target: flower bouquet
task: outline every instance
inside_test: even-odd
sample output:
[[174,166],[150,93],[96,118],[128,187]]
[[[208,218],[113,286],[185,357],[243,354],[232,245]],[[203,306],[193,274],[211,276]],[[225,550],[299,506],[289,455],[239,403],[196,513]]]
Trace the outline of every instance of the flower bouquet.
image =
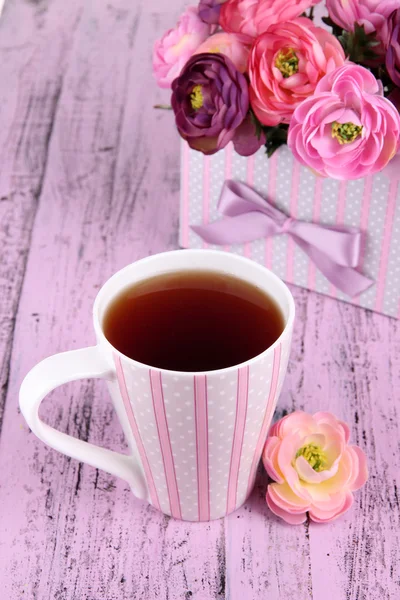
[[[169,31],[154,45],[153,70],[159,86],[172,89],[171,103],[178,131],[183,139],[181,238],[183,246],[217,245],[246,255],[268,266],[288,281],[394,316],[399,315],[400,281],[396,258],[400,249],[400,207],[397,201],[399,173],[400,107],[400,0],[388,0],[201,0],[198,6],[187,8],[175,28]],[[276,229],[260,236],[261,226],[254,227],[243,237],[245,215],[237,213],[238,208],[219,198],[225,179],[239,179],[260,191],[282,214],[275,219]],[[320,236],[335,228],[339,233],[352,233],[345,243],[353,249],[343,261],[339,238],[332,240],[333,250],[319,246],[317,251],[337,261],[336,267],[320,268],[326,257],[315,260],[313,240],[298,237],[296,227],[288,228],[288,220],[321,224]],[[363,270],[365,280],[353,286],[354,278]],[[240,217],[235,226],[226,220]],[[304,248],[311,243],[312,253]],[[247,212],[258,210],[253,205]]]

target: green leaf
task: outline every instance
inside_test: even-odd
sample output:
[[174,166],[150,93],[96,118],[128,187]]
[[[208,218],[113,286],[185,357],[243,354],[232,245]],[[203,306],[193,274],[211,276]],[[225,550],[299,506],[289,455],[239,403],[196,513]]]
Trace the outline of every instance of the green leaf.
[[343,34],[343,29],[339,26],[328,16],[329,17],[322,17],[322,21],[328,26],[332,28],[332,33],[337,37],[338,37]]
[[335,25],[330,16],[324,16],[320,19],[327,25],[333,27]]
[[267,154],[269,159],[277,149],[281,146],[287,144],[287,137],[289,125],[285,124],[279,124],[279,125],[271,127],[264,126],[263,129],[266,139],[265,145]]
[[258,140],[260,140],[263,129],[263,127],[253,111],[250,108],[250,112],[249,110],[251,120],[255,128],[256,135]]
[[252,122],[255,128],[255,134],[260,141],[262,134],[265,138],[265,146],[268,157],[271,157],[277,148],[287,143],[287,134],[289,126],[286,124],[282,124],[272,127],[263,125],[256,116],[252,109],[250,109],[249,114]]
[[380,45],[380,43],[376,38],[376,31],[369,34],[365,33],[364,25],[360,25],[357,23],[354,24],[354,32],[343,31],[341,35],[337,36],[345,52],[349,59],[357,63],[362,63],[374,61],[378,58],[378,54],[373,49]]
[[380,64],[376,66],[369,67],[370,71],[372,72],[376,79],[381,81],[384,89],[385,96],[388,96],[392,90],[396,87],[393,83],[387,71],[385,64]]

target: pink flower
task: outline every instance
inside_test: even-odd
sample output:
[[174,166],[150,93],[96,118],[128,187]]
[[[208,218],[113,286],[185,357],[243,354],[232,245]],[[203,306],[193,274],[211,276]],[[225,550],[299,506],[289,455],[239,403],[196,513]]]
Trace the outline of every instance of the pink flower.
[[383,97],[382,86],[368,70],[352,63],[346,64],[327,75],[319,82],[313,96],[305,100],[294,112],[289,127],[288,144],[294,155],[299,161],[323,176],[344,180],[355,179],[382,170],[397,152],[399,145],[400,121],[399,113],[391,102]]
[[242,33],[254,38],[263,33],[273,24],[289,20],[299,16],[307,9],[319,3],[322,0],[228,0],[221,6],[220,19],[220,25],[226,32]]
[[159,86],[163,88],[170,88],[172,82],[180,73],[183,67],[199,46],[211,33],[211,25],[206,23],[199,17],[197,7],[191,6],[182,14],[175,29],[171,29],[165,33],[163,37],[155,42],[153,56],[153,73]]
[[312,94],[319,80],[327,73],[344,64],[345,58],[344,52],[339,42],[333,35],[321,28],[317,27],[307,18],[298,18],[293,20],[273,25],[266,32],[257,38],[252,49],[249,62],[250,92],[251,105],[258,119],[265,125],[276,125],[280,123],[289,123],[294,110],[303,100]]
[[305,521],[307,512],[313,521],[324,523],[334,520],[347,511],[353,503],[353,492],[363,486],[367,480],[368,474],[365,453],[357,446],[349,445],[349,427],[330,413],[322,412],[311,415],[301,411],[297,411],[280,420],[271,428],[263,454],[263,462],[269,476],[277,483],[269,484],[266,497],[268,505],[272,512],[291,524],[299,524]]
[[[326,0],[326,5],[331,19],[339,26],[348,31],[354,31],[354,22],[364,26],[366,33],[377,32],[377,37],[386,45],[389,36],[388,27],[388,19],[391,13],[399,7],[399,0]],[[374,48],[375,52],[380,49]]]
[[196,51],[195,54],[202,53],[220,53],[229,57],[236,67],[242,73],[246,71],[250,49],[250,45],[246,36],[221,32],[220,32],[213,35],[204,41]]

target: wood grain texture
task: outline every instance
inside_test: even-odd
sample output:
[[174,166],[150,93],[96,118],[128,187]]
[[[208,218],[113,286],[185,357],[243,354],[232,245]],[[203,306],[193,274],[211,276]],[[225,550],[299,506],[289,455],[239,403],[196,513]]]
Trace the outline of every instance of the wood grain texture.
[[[271,515],[263,501],[267,480],[260,474],[254,494],[246,506],[223,521],[206,524],[188,524],[171,520],[134,498],[124,482],[54,452],[31,435],[17,409],[18,387],[30,367],[49,354],[92,344],[91,305],[99,287],[118,268],[145,255],[178,247],[179,143],[171,113],[152,110],[155,103],[168,101],[168,93],[157,89],[151,77],[151,50],[154,39],[172,24],[186,2],[175,0],[91,2],[55,0],[29,3],[20,1],[7,3],[0,25],[1,74],[13,84],[0,90],[0,211],[1,215],[0,316],[0,382],[6,402],[0,441],[0,596],[12,600],[129,600],[133,599],[326,600],[396,599],[400,597],[399,446],[400,323],[294,287],[297,315],[291,362],[276,418],[293,409],[331,410],[351,424],[353,440],[367,450],[371,481],[357,496],[352,512],[332,525],[289,527]],[[126,452],[123,435],[102,383],[84,382],[65,385],[45,401],[42,412],[48,423],[81,439]]]
[[[78,17],[75,2],[71,2],[65,10],[60,11],[66,26],[65,31],[58,20],[50,31],[44,26],[37,7],[24,5],[7,7],[0,22],[0,78],[3,83],[0,92],[0,254],[3,258],[0,265],[0,430],[5,397],[7,392],[11,349],[14,330],[15,317],[29,249],[31,234],[40,195],[47,158],[48,146],[68,51],[69,35]],[[42,14],[47,10],[42,6]]]

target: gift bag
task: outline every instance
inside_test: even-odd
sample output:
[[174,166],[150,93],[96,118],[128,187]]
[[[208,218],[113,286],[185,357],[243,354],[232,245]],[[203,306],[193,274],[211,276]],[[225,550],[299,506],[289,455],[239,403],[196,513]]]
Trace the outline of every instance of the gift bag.
[[[279,148],[269,160],[263,147],[254,155],[247,158],[238,155],[231,145],[211,156],[206,156],[189,148],[186,142],[181,143],[181,194],[180,243],[183,248],[217,248],[245,256],[267,267],[287,282],[397,318],[400,314],[400,200],[399,182],[388,178],[383,172],[356,180],[342,181],[316,176],[311,170],[300,165],[286,146]],[[316,232],[320,240],[324,238],[324,227],[355,228],[362,231],[359,260],[356,270],[372,280],[367,289],[355,295],[346,293],[333,284],[317,265],[319,261],[312,260],[288,229],[280,227],[280,233],[231,245],[211,245],[194,232],[192,227],[211,223],[223,218],[218,209],[220,195],[226,179],[244,183],[260,194],[263,200],[282,212],[282,221],[293,223],[303,222],[321,225],[322,229]],[[333,257],[338,254],[330,235],[326,235],[327,245],[321,252]]]

